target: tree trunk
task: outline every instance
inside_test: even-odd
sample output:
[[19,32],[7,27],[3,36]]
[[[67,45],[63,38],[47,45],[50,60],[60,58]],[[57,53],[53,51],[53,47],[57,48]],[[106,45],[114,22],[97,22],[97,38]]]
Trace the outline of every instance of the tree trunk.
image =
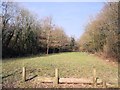
[[47,38],[47,53],[46,53],[48,56],[49,52],[49,41],[50,31],[46,32],[48,33]]
[[48,56],[49,52],[49,46],[47,44],[47,53],[46,53]]

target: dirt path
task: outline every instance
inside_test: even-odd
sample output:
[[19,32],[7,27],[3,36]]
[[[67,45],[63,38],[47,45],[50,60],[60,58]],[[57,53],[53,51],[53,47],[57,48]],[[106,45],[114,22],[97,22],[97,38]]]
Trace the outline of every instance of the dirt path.
[[[78,83],[80,82],[82,81],[81,80],[83,81],[82,82],[90,82],[90,80],[87,81],[87,79],[75,79],[73,78],[69,79],[71,78],[68,78],[64,79],[66,78],[61,78],[60,80],[61,84],[60,82],[56,88],[92,88],[92,85],[88,84]],[[25,82],[23,83],[18,82],[19,84],[15,87],[21,87],[26,88],[30,87],[35,88],[55,88],[53,86],[53,82],[52,84],[51,80],[45,79],[49,82],[44,82],[46,83],[39,81],[41,80],[40,77],[37,77],[33,79]],[[73,82],[77,82],[77,83],[73,83]]]
[[[57,87],[55,87],[53,86],[53,82],[54,78],[46,77],[48,78],[44,77],[34,77],[36,78],[29,79],[25,82],[19,81],[15,83],[7,83],[6,86],[5,84],[3,88],[93,88],[92,84],[92,80],[85,78],[61,78],[59,79],[59,83]],[[99,83],[99,87],[101,87],[100,82],[97,83]]]

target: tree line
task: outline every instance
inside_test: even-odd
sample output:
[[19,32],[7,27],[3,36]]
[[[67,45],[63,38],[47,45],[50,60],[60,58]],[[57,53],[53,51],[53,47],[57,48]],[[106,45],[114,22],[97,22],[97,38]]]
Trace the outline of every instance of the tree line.
[[55,53],[64,52],[77,51],[81,51],[98,54],[107,58],[113,58],[117,60],[120,58],[120,29],[119,31],[120,22],[119,24],[120,19],[120,15],[119,13],[120,11],[118,2],[110,3],[111,2],[105,3],[105,4],[101,11],[100,11],[96,17],[92,18],[86,26],[85,29],[85,33],[80,37],[79,41],[76,41],[74,37],[70,37],[64,32],[64,28],[55,24],[53,21],[52,17],[48,16],[49,17],[40,18],[40,19],[26,8],[20,6],[18,3],[14,2],[2,2],[1,9],[2,7],[2,12],[0,17],[1,19],[0,26],[2,27],[1,36],[0,35],[2,42],[2,58],[9,57],[24,56],[34,54],[44,54]]
[[39,19],[37,16],[32,14],[28,9],[21,7],[20,6],[18,3],[14,2],[2,2],[2,6],[1,4],[2,10],[1,16],[2,22],[1,21],[0,24],[2,27],[2,40],[2,56],[3,58],[8,57],[24,56],[34,54],[45,54],[62,52],[73,51],[77,50],[78,47],[77,46],[75,38],[67,36],[62,27],[57,25],[53,23],[52,17],[49,16],[44,18]]
[[107,2],[109,3],[105,3],[105,4],[101,11],[99,12],[97,16],[91,19],[90,20],[88,24],[86,25],[85,32],[80,39],[79,44],[80,50],[83,51],[89,52],[91,53],[95,53],[99,55],[101,55],[107,58],[115,58],[116,60],[120,59],[120,32],[119,28],[120,24],[119,22],[120,20],[120,16],[119,12],[120,12],[119,6],[120,6],[118,2]]

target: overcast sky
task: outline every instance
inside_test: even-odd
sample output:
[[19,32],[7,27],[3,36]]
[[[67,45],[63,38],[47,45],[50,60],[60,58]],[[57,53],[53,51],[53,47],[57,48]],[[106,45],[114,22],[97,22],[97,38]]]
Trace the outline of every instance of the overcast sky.
[[89,20],[90,16],[96,16],[102,8],[104,4],[103,2],[25,2],[23,3],[22,1],[21,5],[27,8],[33,13],[37,14],[39,17],[40,18],[47,16],[52,16],[53,20],[54,23],[58,25],[63,27],[65,32],[66,32],[67,35],[72,36],[73,36],[78,39],[83,33],[84,32],[84,28],[87,23]]

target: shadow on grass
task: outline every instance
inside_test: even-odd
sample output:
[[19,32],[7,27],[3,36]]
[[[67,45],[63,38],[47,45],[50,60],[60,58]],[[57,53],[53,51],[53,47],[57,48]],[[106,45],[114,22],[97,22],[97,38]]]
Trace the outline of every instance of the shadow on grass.
[[2,77],[2,79],[6,78],[10,76],[14,75],[13,72],[12,74],[8,74],[8,75]]
[[18,59],[24,59],[37,57],[44,56],[46,56],[46,54],[34,54],[36,55],[31,54],[30,55],[18,56],[14,57],[10,57],[2,58],[3,61],[11,60]]
[[[8,75],[2,76],[2,79],[9,77],[9,76],[12,76],[15,75],[16,73],[19,73],[20,74],[22,73],[22,71],[20,71],[21,69],[16,70],[10,74],[8,74]],[[19,71],[20,71],[20,72]]]
[[38,57],[44,57],[48,56],[61,54],[66,53],[71,53],[69,52],[61,52],[57,53],[49,53],[48,55],[44,53],[42,54],[37,54],[33,55],[33,54],[22,56],[10,57],[2,58],[3,61],[13,60],[18,59],[18,60],[21,59],[26,59]]
[[25,80],[28,81],[29,81],[33,79],[39,75],[35,75],[27,79]]

